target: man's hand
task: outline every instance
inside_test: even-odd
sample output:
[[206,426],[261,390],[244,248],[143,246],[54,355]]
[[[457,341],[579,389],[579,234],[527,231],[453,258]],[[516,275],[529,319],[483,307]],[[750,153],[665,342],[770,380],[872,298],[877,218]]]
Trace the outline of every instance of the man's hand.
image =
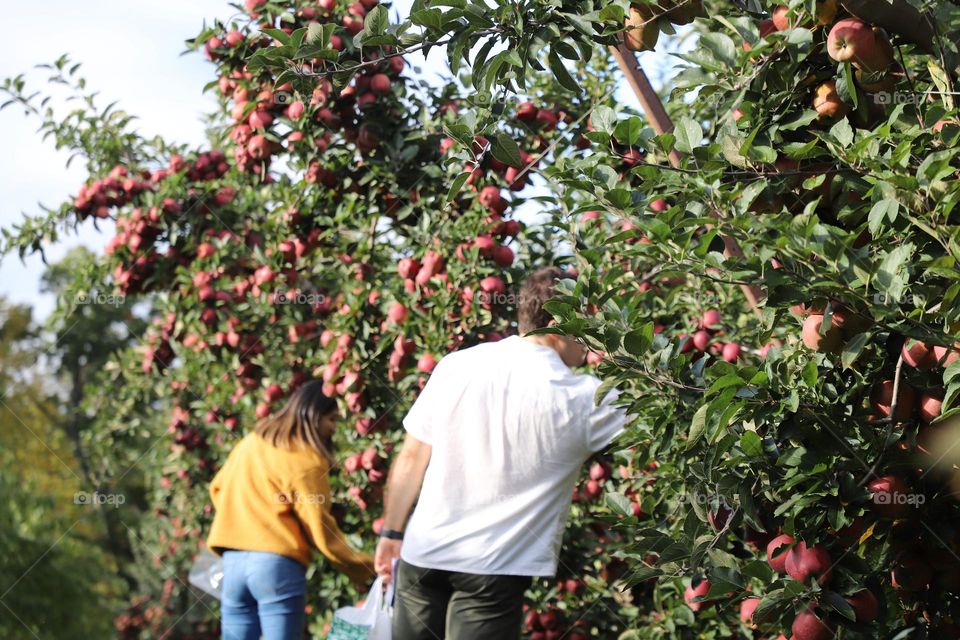
[[[431,455],[432,447],[407,433],[402,449],[390,468],[386,492],[384,514],[382,526],[386,529],[397,531],[403,531],[412,508],[418,496]],[[381,537],[377,546],[374,562],[374,567],[378,575],[382,577],[385,584],[389,584],[393,580],[392,571],[392,561],[399,559],[402,540]]]
[[377,574],[383,578],[384,586],[389,584],[393,581],[392,571],[393,561],[399,558],[402,544],[402,540],[396,540],[385,538],[380,538],[376,549],[374,565]]

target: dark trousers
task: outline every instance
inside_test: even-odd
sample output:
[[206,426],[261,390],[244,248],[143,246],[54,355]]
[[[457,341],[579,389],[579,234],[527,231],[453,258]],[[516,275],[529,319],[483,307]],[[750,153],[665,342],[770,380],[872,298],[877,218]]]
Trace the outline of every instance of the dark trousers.
[[421,568],[400,560],[397,571],[392,634],[393,640],[512,640],[519,638],[521,632],[523,595],[532,582],[531,576],[480,575]]

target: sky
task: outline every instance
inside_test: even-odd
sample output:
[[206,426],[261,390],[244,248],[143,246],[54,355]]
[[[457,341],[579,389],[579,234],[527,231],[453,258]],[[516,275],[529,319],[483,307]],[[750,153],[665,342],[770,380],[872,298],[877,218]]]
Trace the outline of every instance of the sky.
[[[47,0],[43,2],[13,3],[4,10],[6,26],[0,46],[0,79],[24,73],[32,90],[48,91],[47,71],[34,69],[35,65],[51,62],[67,52],[73,62],[83,63],[79,73],[86,78],[89,88],[100,91],[101,107],[116,99],[118,108],[138,117],[136,129],[144,136],[161,134],[169,140],[200,146],[204,141],[202,115],[216,109],[214,94],[201,91],[213,77],[213,66],[199,53],[184,54],[185,40],[194,36],[214,18],[227,19],[237,11],[224,0],[100,0],[82,3],[71,0]],[[24,115],[23,109],[14,106],[0,111],[0,140],[7,153],[0,153],[0,227],[9,228],[22,220],[24,215],[41,213],[39,203],[52,208],[73,197],[88,178],[80,162],[66,168],[67,152],[56,150],[51,140],[44,141],[37,131],[41,121]],[[51,296],[39,293],[39,279],[45,268],[38,254],[22,262],[16,254],[0,258],[0,297],[33,306],[36,319],[46,318],[56,303]],[[57,261],[73,246],[84,245],[99,252],[112,234],[109,226],[98,231],[89,220],[74,234],[63,234],[57,243],[46,248],[47,260]],[[434,50],[428,59],[408,57],[411,66],[420,66],[425,74],[435,73],[445,67],[441,50]],[[660,54],[644,53],[640,60],[654,77],[673,61]],[[406,16],[411,0],[398,0],[390,12]],[[622,102],[637,104],[625,86],[617,95]]]

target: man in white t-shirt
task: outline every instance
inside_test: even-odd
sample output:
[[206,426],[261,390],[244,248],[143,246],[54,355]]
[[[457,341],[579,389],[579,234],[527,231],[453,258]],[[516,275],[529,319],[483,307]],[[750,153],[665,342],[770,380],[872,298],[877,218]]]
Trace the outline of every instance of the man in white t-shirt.
[[520,637],[523,595],[533,577],[554,575],[573,490],[583,463],[593,454],[605,448],[623,429],[626,416],[613,402],[617,393],[610,393],[598,407],[593,400],[600,381],[593,376],[576,374],[570,368],[582,365],[587,351],[579,341],[553,334],[525,335],[553,321],[542,305],[554,295],[556,282],[568,276],[562,270],[550,267],[534,272],[521,287],[518,320],[520,335],[451,353],[441,360],[403,423],[408,435],[389,475],[383,527],[376,553],[376,571],[390,581],[392,560],[399,558],[392,640],[506,640]]

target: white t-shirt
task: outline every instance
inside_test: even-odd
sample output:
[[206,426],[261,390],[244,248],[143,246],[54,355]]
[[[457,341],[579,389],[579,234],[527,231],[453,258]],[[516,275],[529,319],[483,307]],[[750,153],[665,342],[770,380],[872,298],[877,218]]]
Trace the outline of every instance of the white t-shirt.
[[400,557],[418,567],[487,575],[554,576],[565,523],[579,469],[590,455],[606,447],[624,428],[626,413],[612,404],[617,394],[613,390],[598,407],[593,402],[600,379],[572,372],[553,349],[515,336],[452,353],[442,358],[402,424],[410,434],[433,447],[418,503],[406,529]]

